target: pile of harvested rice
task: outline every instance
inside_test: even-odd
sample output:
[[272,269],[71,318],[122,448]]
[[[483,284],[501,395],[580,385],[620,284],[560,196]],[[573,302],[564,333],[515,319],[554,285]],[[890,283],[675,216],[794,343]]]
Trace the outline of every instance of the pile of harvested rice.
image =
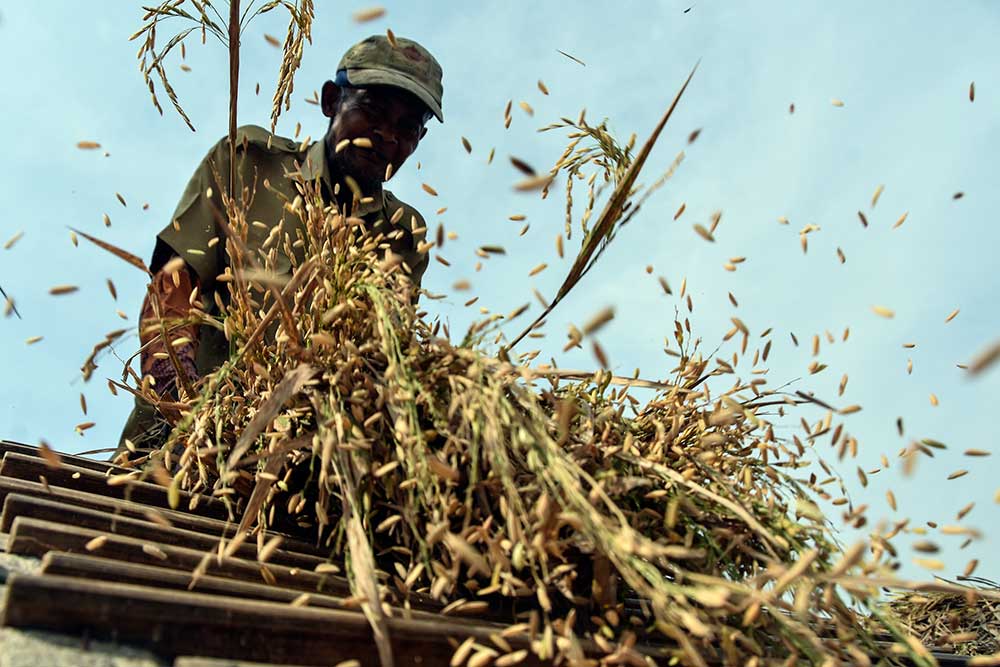
[[978,594],[983,591],[1000,592],[1000,587],[994,582],[978,579],[971,579],[979,584],[969,587],[966,594],[942,592],[909,592],[891,597],[889,606],[892,612],[906,629],[926,646],[966,655],[979,655],[1000,654],[1000,601]]
[[[304,258],[282,279],[271,265],[251,266],[241,247],[248,227],[238,202],[227,200],[230,304],[215,318],[194,307],[191,317],[225,329],[236,354],[204,382],[166,446],[151,455],[149,469],[173,488],[222,497],[263,550],[263,528],[309,532],[343,568],[378,637],[385,631],[384,615],[409,606],[502,619],[530,638],[531,651],[541,659],[564,658],[571,664],[653,664],[636,649],[637,641],[659,643],[659,652],[688,664],[758,665],[793,658],[808,664],[866,664],[870,656],[889,655],[851,607],[874,607],[877,587],[857,574],[880,570],[879,553],[867,564],[862,544],[842,552],[810,494],[809,483],[792,477],[808,452],[801,442],[780,442],[767,418],[793,401],[742,382],[715,396],[707,379],[732,370],[699,354],[687,321],[674,323],[678,365],[646,405],[628,394],[633,382],[602,371],[574,381],[485,353],[480,341],[499,326],[493,319],[476,325],[457,346],[421,318],[400,265],[386,258],[358,219],[342,217],[304,184],[292,208],[304,221]],[[606,179],[615,186],[610,204],[583,242],[592,249],[634,211],[632,180],[642,160],[631,163],[630,147],[608,159]],[[503,638],[491,646],[461,644],[453,664],[514,664],[523,654],[506,655]],[[918,644],[901,642],[901,653],[928,665],[926,652]],[[573,163],[568,150],[552,174]],[[604,130],[589,128],[573,141]],[[269,247],[292,242],[275,237]]]

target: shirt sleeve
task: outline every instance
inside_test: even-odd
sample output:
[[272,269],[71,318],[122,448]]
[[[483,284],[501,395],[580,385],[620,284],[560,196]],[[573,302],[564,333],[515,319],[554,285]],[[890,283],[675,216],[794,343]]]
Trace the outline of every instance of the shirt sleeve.
[[188,182],[169,224],[158,234],[157,248],[154,252],[151,269],[155,273],[173,255],[180,256],[195,271],[203,286],[210,287],[225,264],[222,254],[225,246],[224,235],[217,222],[220,217],[225,215],[222,202],[223,188],[218,181],[224,181],[228,191],[229,154],[227,140],[221,140],[210,150]]

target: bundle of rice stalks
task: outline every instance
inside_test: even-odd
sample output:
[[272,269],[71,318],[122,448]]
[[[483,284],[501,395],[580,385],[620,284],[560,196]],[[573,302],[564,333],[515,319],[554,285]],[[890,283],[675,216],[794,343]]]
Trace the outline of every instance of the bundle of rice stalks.
[[[726,391],[713,395],[708,378],[733,371],[700,355],[688,322],[675,322],[676,364],[645,405],[628,393],[635,382],[600,371],[575,379],[487,354],[479,342],[499,325],[492,319],[475,325],[462,344],[455,345],[424,319],[402,266],[364,222],[327,206],[307,183],[289,207],[302,220],[297,239],[273,234],[262,253],[246,253],[247,222],[240,202],[225,198],[229,296],[210,317],[196,300],[190,317],[225,331],[235,354],[197,389],[165,447],[149,456],[153,479],[169,479],[175,504],[182,490],[210,494],[228,503],[244,537],[256,536],[263,550],[263,529],[308,533],[343,566],[383,648],[383,664],[390,664],[384,615],[405,606],[479,615],[514,624],[509,635],[524,635],[535,657],[575,664],[655,664],[635,648],[638,641],[658,643],[660,653],[689,665],[759,665],[788,659],[816,665],[867,664],[870,656],[895,656],[879,646],[851,606],[873,607],[878,588],[858,573],[879,570],[879,554],[866,564],[863,544],[843,553],[809,493],[812,482],[793,478],[807,451],[801,442],[778,441],[768,417],[796,401],[739,381]],[[559,294],[560,299],[591,265],[607,237],[635,210],[635,178],[669,111],[633,162],[629,149],[604,154],[614,189]],[[503,649],[462,644],[452,664],[485,664]],[[902,641],[899,649],[917,664],[931,664],[920,644]],[[278,274],[276,247],[293,259],[292,276]],[[554,171],[578,168],[568,153]],[[522,655],[513,654],[497,664],[513,664]]]
[[[663,633],[691,665],[723,652],[731,664],[743,664],[748,657],[797,654],[818,665],[832,656],[845,661],[860,647],[876,650],[835,592],[836,576],[852,563],[831,566],[838,551],[822,518],[808,511],[796,521],[794,509],[810,502],[790,474],[799,456],[774,440],[757,404],[733,399],[736,390],[714,399],[703,386],[707,365],[677,336],[684,351],[672,385],[645,406],[610,384],[612,375],[601,371],[585,382],[538,381],[537,374],[435,336],[410,302],[399,265],[378,261],[377,240],[366,236],[356,221],[322,209],[319,201],[307,194],[302,210],[310,259],[300,265],[277,301],[261,272],[237,274],[222,323],[240,353],[210,380],[162,453],[176,488],[218,496],[229,502],[243,529],[307,530],[352,570],[359,595],[399,604],[428,597],[459,612],[505,609],[509,615],[526,610],[539,658],[584,656],[579,637],[589,636],[608,653],[627,652],[637,633]],[[285,314],[273,336],[253,335],[267,328],[266,310]],[[836,639],[820,635],[830,620],[837,626]],[[644,601],[625,615],[626,596]]]
[[892,612],[906,629],[926,646],[939,648],[965,655],[987,655],[1000,653],[1000,600],[980,595],[982,591],[1000,592],[1000,587],[994,582],[982,579],[971,579],[975,584],[968,587],[966,593],[928,592],[908,592],[892,597],[889,606]]

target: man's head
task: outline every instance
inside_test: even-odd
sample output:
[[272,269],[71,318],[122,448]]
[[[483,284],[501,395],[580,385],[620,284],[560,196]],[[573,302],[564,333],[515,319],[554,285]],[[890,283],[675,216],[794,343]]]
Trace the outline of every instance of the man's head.
[[[372,36],[350,48],[340,62],[336,80],[324,83],[322,94],[322,111],[331,121],[325,140],[330,158],[342,172],[355,178],[363,190],[371,190],[383,181],[389,164],[394,174],[415,150],[426,131],[426,123],[433,115],[443,122],[441,69],[436,60],[420,44],[398,37],[392,43],[384,36]],[[367,137],[372,143],[372,149],[350,145],[338,153],[335,148],[341,141]]]

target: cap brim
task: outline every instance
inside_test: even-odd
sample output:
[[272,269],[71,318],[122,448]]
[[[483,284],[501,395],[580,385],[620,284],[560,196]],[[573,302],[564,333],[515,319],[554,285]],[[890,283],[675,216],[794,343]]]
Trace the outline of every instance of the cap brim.
[[438,120],[443,123],[443,113],[439,104],[429,90],[421,84],[401,73],[374,69],[350,69],[346,69],[348,81],[354,86],[377,85],[385,85],[400,88],[414,95],[423,102]]

